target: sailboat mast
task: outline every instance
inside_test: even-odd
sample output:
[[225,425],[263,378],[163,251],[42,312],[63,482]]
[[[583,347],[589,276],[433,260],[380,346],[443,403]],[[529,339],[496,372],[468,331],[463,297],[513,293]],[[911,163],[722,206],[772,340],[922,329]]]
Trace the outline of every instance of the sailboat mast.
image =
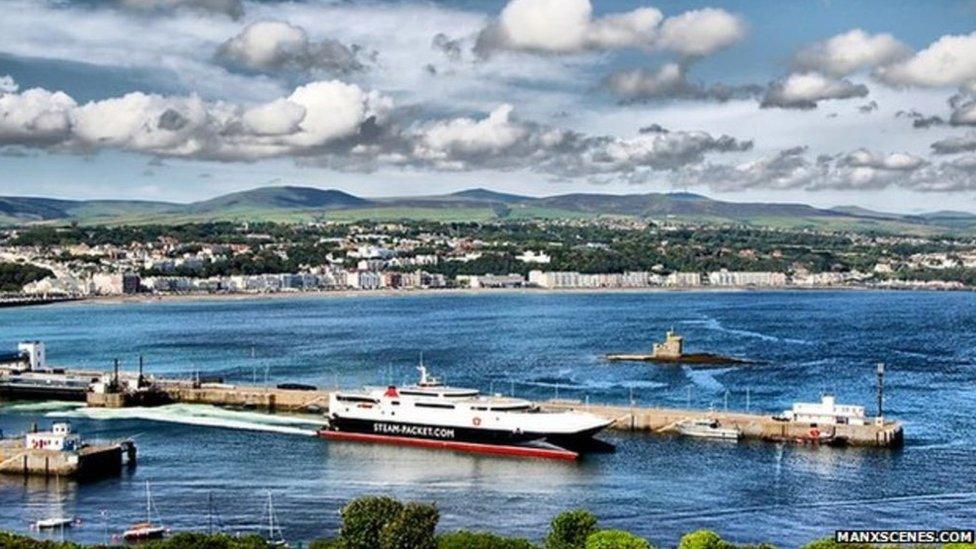
[[270,490],[268,490],[268,503],[269,525],[269,540],[275,540],[274,531],[274,518],[273,501],[272,494]]

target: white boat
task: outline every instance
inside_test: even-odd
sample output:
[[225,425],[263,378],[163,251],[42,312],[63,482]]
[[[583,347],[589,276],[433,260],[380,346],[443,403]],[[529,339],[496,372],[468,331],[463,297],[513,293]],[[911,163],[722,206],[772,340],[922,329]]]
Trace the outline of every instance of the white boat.
[[706,418],[700,419],[690,419],[682,421],[676,424],[676,428],[679,433],[686,436],[705,438],[712,438],[730,440],[738,440],[742,435],[741,430],[736,427],[722,427],[718,420]]
[[35,521],[33,525],[36,530],[45,530],[72,527],[76,522],[76,518],[60,517],[53,517]]
[[130,528],[123,532],[122,538],[128,541],[137,541],[163,538],[168,533],[168,529],[163,526],[153,523],[152,518],[153,502],[151,494],[150,482],[146,481],[146,514],[147,518],[146,522],[136,523],[130,526]]
[[276,514],[274,508],[273,497],[270,489],[267,493],[268,498],[266,511],[268,516],[268,534],[266,540],[267,545],[274,547],[287,547],[289,546],[285,540],[280,525],[277,520]]
[[589,447],[594,435],[609,426],[613,421],[589,413],[576,411],[544,412],[529,400],[481,395],[477,389],[446,386],[429,374],[422,363],[418,368],[421,377],[417,384],[400,387],[368,388],[358,391],[338,391],[331,394],[329,403],[330,421],[326,431],[357,434],[394,439],[424,439],[446,443],[511,446],[532,443],[543,443],[563,449],[579,449]]

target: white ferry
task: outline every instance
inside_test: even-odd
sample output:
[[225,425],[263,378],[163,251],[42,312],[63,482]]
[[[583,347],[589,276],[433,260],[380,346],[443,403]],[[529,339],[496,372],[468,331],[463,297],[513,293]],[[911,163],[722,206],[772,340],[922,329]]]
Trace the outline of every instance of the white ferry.
[[445,386],[435,378],[429,376],[426,367],[420,365],[420,380],[417,384],[401,387],[369,388],[359,391],[338,391],[329,396],[329,426],[319,433],[326,438],[343,438],[339,434],[346,433],[363,435],[346,439],[388,442],[434,441],[438,444],[416,444],[476,451],[483,446],[516,446],[530,444],[554,446],[559,450],[586,449],[593,441],[594,436],[613,422],[583,411],[543,412],[529,400],[482,395],[475,389]]

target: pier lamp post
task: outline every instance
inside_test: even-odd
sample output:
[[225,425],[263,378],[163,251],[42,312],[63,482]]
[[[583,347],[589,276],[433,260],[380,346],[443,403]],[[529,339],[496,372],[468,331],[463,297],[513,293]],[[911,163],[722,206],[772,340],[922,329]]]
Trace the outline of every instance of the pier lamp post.
[[877,415],[879,419],[883,417],[883,405],[884,383],[885,363],[878,363],[876,368],[877,378]]

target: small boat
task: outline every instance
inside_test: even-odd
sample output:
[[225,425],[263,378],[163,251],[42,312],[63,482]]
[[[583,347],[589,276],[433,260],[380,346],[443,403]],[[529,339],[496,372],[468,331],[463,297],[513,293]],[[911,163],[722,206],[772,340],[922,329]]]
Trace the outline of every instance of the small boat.
[[818,427],[814,427],[806,434],[792,436],[788,435],[772,435],[764,437],[764,440],[771,442],[784,443],[790,443],[815,446],[821,445],[841,447],[846,446],[849,442],[847,438],[842,436],[836,436],[834,431],[820,431]]
[[284,539],[282,530],[278,522],[274,508],[273,497],[270,489],[267,494],[268,499],[266,511],[268,515],[268,535],[265,541],[269,547],[289,547],[288,543]]
[[38,530],[46,530],[71,527],[77,522],[78,519],[66,517],[52,517],[38,520],[33,523],[34,528]]
[[691,419],[682,421],[676,424],[676,428],[679,433],[686,436],[705,438],[711,438],[729,440],[738,440],[742,435],[741,430],[736,427],[722,427],[718,420],[712,419],[704,418],[702,419]]
[[146,522],[136,523],[130,526],[130,528],[123,532],[122,538],[128,541],[138,541],[163,538],[169,531],[163,526],[154,524],[152,520],[152,511],[154,506],[151,494],[150,482],[146,481],[146,508],[147,518]]

